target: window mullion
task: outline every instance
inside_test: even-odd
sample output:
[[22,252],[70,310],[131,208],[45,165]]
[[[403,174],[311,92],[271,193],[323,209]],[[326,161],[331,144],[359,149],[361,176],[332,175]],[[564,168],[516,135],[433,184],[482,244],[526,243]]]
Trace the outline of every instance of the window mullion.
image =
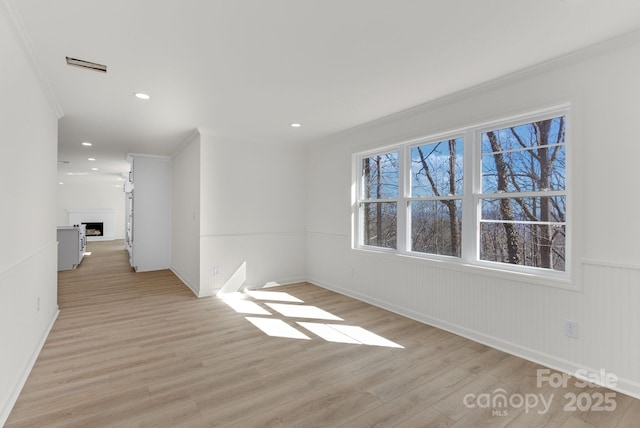
[[478,222],[479,210],[478,212],[479,201],[476,195],[480,190],[481,182],[481,173],[479,165],[480,148],[477,142],[478,134],[472,130],[467,130],[464,136],[464,146],[465,160],[463,164],[463,172],[464,176],[463,187],[462,221],[461,257],[464,262],[469,263],[477,261],[478,237]]
[[[553,275],[571,265],[568,248],[571,242],[568,200],[568,176],[564,162],[569,163],[566,135],[567,110],[562,110],[518,118],[518,122],[504,121],[474,126],[456,133],[402,143],[373,152],[355,155],[356,162],[353,197],[354,245],[386,251],[429,257],[449,256],[460,253],[459,262],[521,272],[544,272]],[[450,216],[463,216],[460,230],[455,230]],[[455,187],[447,180],[455,180]],[[459,247],[452,237],[459,239]]]
[[408,250],[407,243],[409,242],[410,224],[408,209],[407,196],[409,195],[410,183],[410,163],[407,158],[408,156],[408,151],[405,145],[399,149],[399,171],[397,213],[397,250],[401,252],[405,252]]

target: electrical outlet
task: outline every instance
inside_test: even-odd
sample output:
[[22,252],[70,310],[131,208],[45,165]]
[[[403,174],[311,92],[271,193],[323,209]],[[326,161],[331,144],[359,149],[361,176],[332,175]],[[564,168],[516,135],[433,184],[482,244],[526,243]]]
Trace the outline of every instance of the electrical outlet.
[[37,312],[40,312],[40,297],[38,297],[37,300]]
[[564,327],[564,332],[565,336],[575,338],[579,337],[578,336],[578,325],[577,321],[565,320]]
[[219,266],[215,266],[213,269],[213,275],[216,276],[220,275],[220,268]]

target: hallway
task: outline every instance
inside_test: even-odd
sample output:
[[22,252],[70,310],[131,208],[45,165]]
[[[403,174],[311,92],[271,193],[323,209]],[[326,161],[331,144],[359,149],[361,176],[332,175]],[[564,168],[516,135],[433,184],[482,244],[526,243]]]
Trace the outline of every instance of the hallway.
[[[640,401],[615,393],[615,411],[566,411],[565,394],[589,393],[593,397],[609,392],[602,388],[578,388],[571,380],[567,387],[537,386],[539,365],[306,283],[271,288],[239,295],[237,300],[198,299],[169,271],[134,273],[120,241],[89,242],[88,255],[76,270],[59,273],[59,303],[61,311],[38,360],[5,427],[219,427],[224,426],[249,427],[336,426],[353,427],[467,427],[472,426],[635,427],[640,419]],[[467,397],[479,397],[502,390],[511,397],[539,397],[549,400],[549,407],[487,408]],[[262,330],[261,323],[286,327],[275,332]]]

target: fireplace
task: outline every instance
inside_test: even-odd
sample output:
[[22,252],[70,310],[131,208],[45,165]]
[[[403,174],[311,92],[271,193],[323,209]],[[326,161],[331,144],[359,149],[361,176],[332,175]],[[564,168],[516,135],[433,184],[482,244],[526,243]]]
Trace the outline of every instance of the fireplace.
[[114,239],[115,214],[114,210],[85,209],[81,210],[72,210],[68,210],[68,225],[77,225],[82,224],[86,225],[86,232],[87,241],[110,240]]
[[83,223],[86,227],[86,236],[89,237],[100,237],[104,236],[104,223],[102,222],[83,222]]

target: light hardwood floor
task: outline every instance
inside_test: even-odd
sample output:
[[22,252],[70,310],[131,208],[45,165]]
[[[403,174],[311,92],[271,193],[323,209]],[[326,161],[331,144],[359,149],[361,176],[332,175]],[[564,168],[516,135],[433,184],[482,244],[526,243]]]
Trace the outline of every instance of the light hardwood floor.
[[[217,297],[198,299],[169,271],[133,273],[120,241],[90,242],[87,250],[94,252],[76,270],[59,273],[59,304],[61,312],[5,427],[311,427],[316,426],[343,427],[640,427],[640,401],[602,388],[577,386],[574,378],[565,387],[537,386],[537,370],[544,367],[306,283],[265,289],[270,294],[249,296],[233,304],[239,312]],[[362,343],[385,339],[402,347],[333,342],[302,327],[298,322],[309,322],[342,338],[358,338]],[[292,327],[309,339],[268,336],[245,318]],[[293,313],[286,316],[275,310],[296,309],[311,305],[342,319],[329,321],[326,314]],[[483,401],[503,393],[512,403],[505,408]],[[567,410],[568,394],[583,395],[578,405],[587,410]],[[597,403],[606,393],[613,394],[600,408],[616,407],[614,411],[598,411]],[[547,402],[526,410],[519,398],[534,404],[533,398]],[[284,302],[278,299],[293,296],[302,302]],[[263,314],[242,313],[261,310]]]

